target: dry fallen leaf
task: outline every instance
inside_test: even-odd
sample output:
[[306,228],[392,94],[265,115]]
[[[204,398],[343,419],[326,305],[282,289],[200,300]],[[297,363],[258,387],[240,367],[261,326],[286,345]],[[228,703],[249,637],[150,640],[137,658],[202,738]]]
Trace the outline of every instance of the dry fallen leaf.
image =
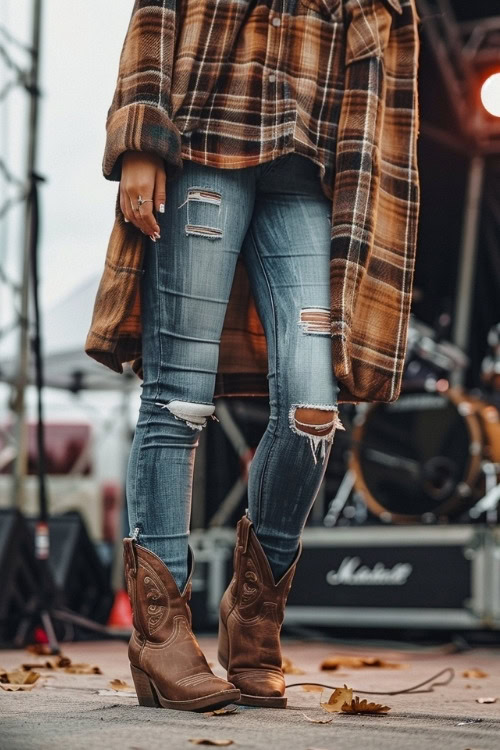
[[474,669],[472,669],[464,671],[462,675],[463,677],[468,678],[484,678],[489,676],[488,673],[487,673],[482,670],[478,668]]
[[324,710],[331,713],[334,712],[341,712],[343,703],[351,704],[353,693],[352,689],[344,685],[344,688],[336,688],[326,703],[321,702],[320,705]]
[[390,707],[379,704],[369,702],[365,699],[361,700],[356,695],[350,703],[345,702],[342,706],[342,712],[357,714],[362,713],[378,714],[385,713],[390,710]]
[[497,699],[496,697],[478,697],[475,701],[481,704],[489,704],[494,703],[498,700]]
[[66,672],[76,674],[102,674],[101,669],[97,666],[93,666],[89,664],[83,663],[76,663],[65,667],[64,670]]
[[319,693],[323,692],[323,688],[318,685],[312,684],[306,684],[302,685],[302,690],[306,692],[319,692]]
[[45,660],[44,662],[34,663],[22,663],[22,669],[29,671],[32,669],[48,669],[52,670],[61,669],[71,664],[71,660],[67,657],[61,655],[57,655]]
[[369,667],[385,668],[394,669],[405,668],[409,665],[405,664],[392,662],[388,662],[377,657],[358,657],[342,656],[334,657],[327,657],[320,665],[320,670],[335,670],[341,667],[351,669],[355,669]]
[[301,669],[295,666],[291,660],[286,657],[282,657],[282,669],[284,673],[289,674],[305,674],[304,670]]
[[232,714],[237,712],[237,707],[232,707],[234,708],[225,708],[215,709],[211,711],[205,712],[204,711],[204,715],[208,717],[213,716],[227,715]]
[[22,670],[11,671],[13,672],[2,671],[0,674],[0,688],[7,691],[24,691],[31,690],[40,677],[39,673],[32,671],[27,672]]
[[233,740],[227,739],[216,739],[214,740],[206,738],[189,738],[189,742],[198,745],[223,746],[228,746],[234,744]]
[[109,682],[110,686],[117,691],[131,691],[133,690],[132,686],[125,681],[115,678]]
[[328,719],[315,719],[310,717],[305,714],[302,714],[306,720],[312,723],[321,724],[327,724],[332,722],[334,718]]

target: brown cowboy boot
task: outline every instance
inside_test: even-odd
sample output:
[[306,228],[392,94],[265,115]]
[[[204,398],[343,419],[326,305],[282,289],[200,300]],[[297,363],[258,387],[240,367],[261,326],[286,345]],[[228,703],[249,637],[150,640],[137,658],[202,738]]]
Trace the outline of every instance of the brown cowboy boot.
[[301,553],[301,544],[291,566],[276,584],[269,563],[249,518],[246,514],[239,521],[237,527],[237,540],[234,555],[234,575],[221,601],[220,609],[218,659],[220,663],[228,672],[228,678],[241,692],[240,704],[245,705],[285,708],[287,703],[280,645],[280,634],[286,601],[293,579],[297,562]]
[[193,569],[193,552],[189,549],[189,577],[182,595],[165,564],[154,553],[138,544],[133,538],[124,538],[124,560],[126,581],[133,612],[133,630],[128,649],[131,671],[140,705],[193,711],[212,709],[236,702],[240,696],[240,691],[227,681],[217,677],[212,673],[191,629],[191,613],[188,602],[191,595],[191,580]]

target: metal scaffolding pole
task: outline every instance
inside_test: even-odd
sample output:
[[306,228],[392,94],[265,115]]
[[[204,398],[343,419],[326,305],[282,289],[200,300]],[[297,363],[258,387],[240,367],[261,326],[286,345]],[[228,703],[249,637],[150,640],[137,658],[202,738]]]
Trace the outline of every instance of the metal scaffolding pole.
[[[477,155],[471,158],[469,169],[459,261],[454,320],[452,335],[452,340],[463,352],[468,350],[472,309],[474,294],[475,273],[478,245],[478,235],[480,211],[483,189],[485,162],[484,156]],[[465,371],[461,369],[452,373],[451,381],[454,386],[463,385]]]
[[33,4],[31,68],[28,81],[30,100],[27,158],[26,166],[28,198],[26,202],[21,275],[21,294],[20,329],[15,397],[12,402],[16,421],[15,428],[15,439],[17,447],[17,453],[13,469],[11,502],[14,507],[22,508],[24,497],[24,481],[27,469],[28,448],[27,443],[27,430],[25,408],[25,392],[28,380],[29,352],[29,326],[28,322],[30,279],[30,250],[32,245],[33,217],[33,205],[31,200],[33,179],[36,179],[37,138],[39,107],[39,58],[41,27],[42,0],[34,0]]

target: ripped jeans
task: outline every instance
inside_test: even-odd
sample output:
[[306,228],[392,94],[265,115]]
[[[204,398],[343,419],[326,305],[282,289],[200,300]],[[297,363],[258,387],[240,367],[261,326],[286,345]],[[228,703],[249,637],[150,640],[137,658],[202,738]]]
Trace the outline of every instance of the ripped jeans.
[[242,252],[269,351],[268,373],[270,418],[251,463],[248,481],[248,513],[277,580],[286,571],[297,550],[303,528],[323,478],[336,429],[344,429],[338,417],[338,386],[332,370],[329,318],[330,301],[329,270],[331,202],[321,190],[317,165],[307,158],[293,152],[254,167],[221,169],[185,160],[182,174],[168,181],[165,214],[157,213],[161,237],[156,243],[147,238],[141,285],[143,379],[139,415],[128,463],[126,490],[131,535],[163,560],[182,591],[187,578],[187,555],[195,453],[200,431],[215,411],[213,399],[221,333],[238,255]]

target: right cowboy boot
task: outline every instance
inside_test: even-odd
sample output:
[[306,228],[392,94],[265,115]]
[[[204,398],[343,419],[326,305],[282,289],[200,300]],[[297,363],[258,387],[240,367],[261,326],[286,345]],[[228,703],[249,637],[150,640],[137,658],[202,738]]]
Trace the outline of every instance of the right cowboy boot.
[[259,541],[247,512],[238,522],[236,543],[233,557],[234,573],[220,603],[218,654],[219,663],[227,670],[227,677],[241,692],[240,705],[285,708],[287,704],[281,654],[280,635],[286,602],[302,547],[301,543],[289,568],[276,583],[266,555]]
[[191,581],[193,570],[193,553],[189,547],[189,576],[184,590],[181,594],[168,568],[158,556],[138,543],[132,538],[124,538],[124,564],[127,587],[133,613],[133,630],[129,643],[128,652],[131,671],[140,705],[193,711],[215,709],[237,701],[240,697],[240,691],[227,681],[214,675],[203,654],[191,629],[192,619],[188,602],[191,595]]

